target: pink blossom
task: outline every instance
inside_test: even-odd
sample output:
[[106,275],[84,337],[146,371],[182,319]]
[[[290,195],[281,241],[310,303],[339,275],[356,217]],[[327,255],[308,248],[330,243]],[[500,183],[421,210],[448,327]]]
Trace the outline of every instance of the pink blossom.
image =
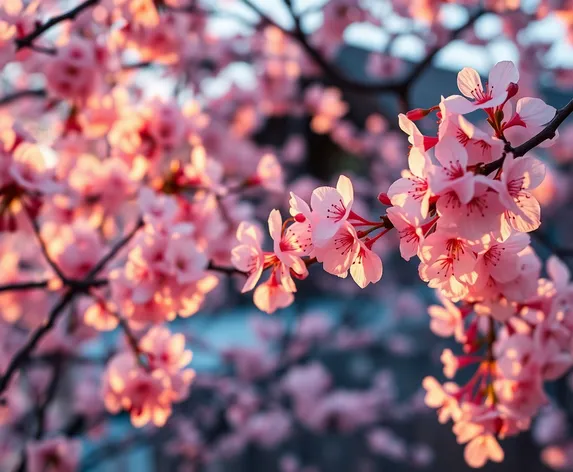
[[409,261],[411,257],[417,255],[420,246],[424,240],[424,232],[422,228],[421,220],[415,216],[408,215],[404,209],[400,207],[392,207],[387,209],[387,215],[399,234],[400,240],[400,252],[403,259]]
[[261,310],[267,313],[273,313],[278,309],[287,307],[292,304],[294,300],[294,296],[292,292],[284,287],[283,283],[278,280],[277,270],[274,270],[267,281],[259,285],[255,290],[253,299],[256,306]]
[[494,436],[490,434],[477,436],[467,444],[464,453],[464,457],[466,461],[471,467],[478,468],[483,466],[489,460],[496,462],[502,462],[504,458],[504,453],[502,449]]
[[99,66],[95,44],[85,39],[78,37],[72,37],[65,46],[58,48],[56,57],[47,63],[46,75],[48,90],[56,97],[66,98],[83,101],[87,99],[94,90],[97,84]]
[[462,342],[465,340],[463,320],[462,314],[458,307],[445,297],[438,292],[438,296],[441,303],[445,306],[433,305],[429,307],[428,312],[431,318],[430,327],[434,334],[444,337],[449,337],[455,334],[455,338],[458,342]]
[[245,426],[247,435],[251,441],[266,448],[271,448],[276,446],[285,440],[291,433],[292,424],[291,419],[286,411],[280,410],[275,410],[267,412],[263,412],[253,415],[249,420]]
[[359,240],[360,248],[350,267],[350,273],[353,279],[359,287],[364,288],[371,283],[376,283],[381,279],[383,271],[382,261],[379,256],[372,251],[367,245]]
[[172,197],[165,195],[158,195],[148,188],[145,187],[140,190],[139,197],[139,204],[144,215],[144,220],[150,224],[167,225],[174,221],[177,211],[177,204]]
[[540,224],[540,206],[531,191],[540,185],[545,175],[545,166],[535,158],[529,157],[521,157],[513,159],[509,157],[504,160],[502,169],[501,180],[492,184],[499,194],[499,198],[506,210],[505,217],[507,225],[520,232],[529,232],[535,230]]
[[519,74],[514,64],[510,61],[500,61],[490,71],[488,80],[485,91],[482,85],[481,79],[477,71],[468,67],[464,68],[458,75],[458,87],[462,94],[469,99],[456,95],[447,98],[445,105],[448,110],[462,115],[478,109],[484,109],[493,108],[503,104],[508,96],[508,88],[513,83],[517,83],[519,79]]
[[79,465],[81,450],[81,444],[79,440],[72,440],[60,436],[49,439],[29,442],[26,447],[26,451],[28,468],[29,472],[41,472],[52,469],[62,472],[72,472],[76,471]]
[[461,299],[468,291],[468,284],[475,283],[477,276],[475,269],[477,257],[467,241],[458,237],[454,233],[443,230],[439,230],[426,238],[420,250],[421,262],[419,270],[421,277],[428,282],[430,287],[439,288],[454,299]]
[[423,386],[426,391],[425,402],[427,406],[438,409],[439,414],[438,418],[441,423],[446,423],[449,419],[458,420],[461,416],[462,413],[457,400],[454,394],[458,391],[458,385],[451,383],[447,383],[443,386],[439,384],[435,378],[431,377],[425,377],[422,383]]
[[331,385],[332,381],[331,375],[326,370],[319,362],[315,362],[302,366],[298,366],[292,367],[282,379],[281,385],[285,392],[295,398],[297,402],[314,402],[320,397],[325,394]]
[[[503,130],[512,143],[520,144],[540,132],[544,125],[551,121],[555,115],[556,111],[554,107],[547,105],[542,99],[526,97],[528,98],[522,98],[517,101],[515,112],[503,125]],[[540,144],[541,147],[547,147],[553,144],[559,135],[556,133],[555,137]],[[515,139],[511,131],[519,131],[519,139]]]
[[[106,369],[103,388],[105,406],[111,413],[116,413],[123,409],[129,411],[132,424],[136,427],[143,427],[149,422],[162,427],[172,413],[172,403],[185,399],[189,393],[189,386],[195,375],[193,370],[185,368],[191,359],[191,352],[184,350],[184,339],[180,334],[173,335],[165,328],[152,328],[141,340],[140,353],[123,352],[113,357]],[[142,364],[140,354],[147,354],[149,365]]]
[[479,254],[476,269],[479,279],[484,280],[491,276],[497,282],[504,283],[512,281],[519,275],[520,269],[520,260],[519,253],[529,245],[530,239],[527,234],[513,233],[509,238],[502,242],[494,240],[484,246],[484,251]]
[[442,138],[435,147],[435,155],[442,167],[436,166],[432,168],[432,172],[429,179],[429,184],[433,193],[440,194],[449,191],[453,192],[462,204],[466,204],[470,202],[475,194],[475,190],[476,176],[472,173],[467,171],[468,157],[467,152],[463,146],[455,139],[449,136]]
[[504,208],[500,203],[497,195],[489,186],[487,179],[475,178],[473,196],[465,204],[461,201],[459,195],[454,191],[445,192],[437,201],[436,208],[440,217],[439,225],[450,229],[453,228],[463,238],[474,241],[478,241],[483,238],[487,239],[490,234],[499,236],[501,232]]
[[324,244],[333,237],[348,218],[350,214],[354,198],[352,182],[345,176],[340,176],[336,188],[328,187],[320,187],[314,190],[311,197],[312,217],[312,234],[314,245],[319,246]]
[[425,152],[434,147],[438,142],[438,137],[432,137],[424,136],[420,131],[413,121],[409,119],[405,114],[401,114],[398,116],[400,129],[408,135],[408,140],[412,147],[417,149],[422,152]]
[[283,227],[282,218],[278,210],[272,210],[269,216],[268,222],[270,235],[274,242],[274,253],[281,262],[286,268],[291,269],[300,276],[304,277],[307,273],[306,266],[300,256],[307,255],[311,247],[311,230],[308,222],[301,223],[295,222],[283,231]]
[[262,275],[264,263],[264,254],[261,248],[262,236],[261,230],[255,225],[244,222],[239,225],[237,232],[237,238],[239,245],[235,246],[232,251],[232,261],[234,266],[239,270],[249,275],[242,289],[243,293],[252,290]]
[[384,428],[377,428],[370,431],[367,435],[367,440],[369,448],[373,453],[386,457],[394,461],[402,461],[406,459],[407,455],[407,448],[405,442],[394,434],[391,430]]
[[275,155],[268,153],[262,157],[257,166],[256,175],[253,182],[257,182],[264,188],[267,190],[280,193],[284,192],[284,180],[282,168]]
[[312,428],[318,430],[325,430],[326,428],[334,426],[335,430],[343,432],[350,432],[360,427],[372,424],[375,420],[375,399],[371,397],[367,393],[339,390],[331,393],[322,398],[320,402],[307,415],[303,420]]
[[504,145],[503,141],[491,136],[491,134],[483,130],[470,122],[462,115],[450,112],[445,105],[445,100],[440,101],[440,111],[442,115],[442,120],[439,127],[439,136],[441,140],[446,136],[451,136],[456,138],[460,144],[462,144],[466,150],[468,155],[468,165],[476,165],[480,163],[488,163],[498,158],[502,153]]
[[313,254],[323,265],[323,269],[329,273],[344,278],[347,276],[350,269],[360,250],[361,247],[355,228],[347,222],[344,223],[333,236],[325,244],[314,249]]
[[405,208],[406,212],[413,215],[417,215],[419,213],[422,218],[427,218],[429,206],[429,201],[432,194],[428,182],[428,176],[433,166],[428,156],[416,148],[412,148],[409,154],[408,161],[410,171],[406,170],[402,171],[402,177],[392,184],[388,190],[388,195],[393,205]]
[[175,235],[169,242],[165,254],[165,260],[168,265],[178,284],[187,284],[195,282],[203,277],[208,264],[208,260],[204,252],[200,250],[192,240],[184,236]]

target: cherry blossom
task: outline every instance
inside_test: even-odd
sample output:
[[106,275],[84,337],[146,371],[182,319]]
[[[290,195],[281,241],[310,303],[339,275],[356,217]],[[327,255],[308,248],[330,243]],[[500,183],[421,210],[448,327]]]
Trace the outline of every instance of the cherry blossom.
[[446,100],[446,108],[454,112],[462,115],[478,109],[487,109],[494,108],[503,104],[509,96],[509,89],[512,84],[516,84],[519,80],[519,73],[514,64],[510,61],[501,61],[491,69],[485,89],[482,84],[480,76],[476,70],[468,67],[464,68],[458,75],[457,81],[459,90],[465,96],[463,97],[458,95],[450,97]]
[[[0,5],[0,302],[0,470],[71,471],[111,458],[92,449],[109,446],[120,412],[139,430],[135,436],[189,471],[227,469],[262,450],[284,472],[316,472],[325,465],[317,457],[291,450],[307,433],[318,443],[333,433],[364,445],[355,470],[373,470],[379,458],[408,467],[423,467],[443,451],[412,440],[406,431],[428,407],[435,409],[440,423],[449,423],[470,468],[504,460],[503,441],[532,428],[543,447],[542,460],[555,468],[573,465],[573,444],[566,436],[563,390],[571,387],[573,308],[567,204],[573,102],[554,107],[573,75],[559,59],[573,32],[570,3],[545,1],[533,6],[517,0],[464,1],[455,6],[462,25],[450,21],[452,6],[437,0],[374,2],[335,0],[315,5],[284,1],[281,15],[259,2],[190,2],[183,0],[13,1]],[[429,69],[452,41],[499,58],[509,49],[517,60],[494,63],[484,84],[478,71],[461,64],[456,83],[461,95],[441,96],[449,72]],[[442,368],[411,397],[404,394],[394,358],[413,363],[420,355]],[[360,55],[349,42],[370,28],[380,33],[380,46]],[[412,37],[423,46],[423,57],[407,68],[396,55]],[[552,22],[562,24],[546,39],[532,33]],[[446,341],[434,350],[420,323]],[[492,37],[480,25],[484,15],[500,26]],[[227,334],[213,329],[233,311],[232,328]],[[430,295],[425,282],[439,301],[420,316]],[[541,98],[540,84],[558,91]],[[379,365],[380,349],[391,362]],[[258,321],[244,322],[256,309]]]

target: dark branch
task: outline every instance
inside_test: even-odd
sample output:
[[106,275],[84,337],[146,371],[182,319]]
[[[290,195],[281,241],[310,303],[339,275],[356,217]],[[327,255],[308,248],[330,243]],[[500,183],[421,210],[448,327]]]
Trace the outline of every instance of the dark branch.
[[143,221],[140,219],[133,229],[125,236],[113,246],[109,253],[99,261],[89,273],[84,281],[67,280],[70,287],[60,298],[58,302],[52,309],[45,324],[38,328],[31,336],[22,348],[16,354],[11,360],[4,374],[0,379],[0,395],[7,389],[12,378],[19,368],[30,356],[44,336],[53,328],[59,316],[73,299],[79,293],[94,285],[107,283],[107,281],[98,282],[94,279],[105,266],[133,237],[139,228],[143,227]]
[[501,168],[508,153],[512,153],[514,158],[523,156],[530,151],[545,141],[553,138],[555,135],[558,128],[573,112],[573,99],[566,105],[557,111],[555,117],[548,123],[544,129],[524,143],[514,148],[508,144],[506,144],[503,154],[500,158],[490,163],[485,165],[480,168],[480,173],[487,175]]
[[4,106],[9,105],[21,99],[28,98],[45,98],[47,95],[46,91],[42,89],[31,89],[29,90],[21,90],[5,96],[0,99],[0,106]]
[[30,215],[28,215],[36,237],[42,253],[45,259],[56,274],[64,283],[67,283],[68,279],[48,253],[48,250],[44,240],[43,239],[40,232],[40,228],[38,223],[34,217]]
[[12,378],[19,368],[28,358],[35,349],[37,345],[41,340],[54,326],[59,316],[67,306],[73,299],[75,295],[75,291],[69,290],[59,299],[57,304],[53,307],[45,323],[36,330],[24,345],[15,355],[11,360],[3,375],[0,379],[0,395],[7,389]]
[[130,242],[137,232],[144,224],[143,219],[140,218],[132,230],[113,246],[109,253],[96,264],[87,275],[86,279],[89,280],[93,279],[96,276],[104,269],[108,262],[110,262],[124,246]]
[[231,267],[227,267],[219,266],[215,264],[212,262],[210,262],[207,268],[209,270],[218,272],[223,273],[229,275],[243,275],[245,276],[249,274],[247,274],[235,268]]
[[465,24],[451,32],[449,41],[432,49],[424,59],[414,67],[404,79],[390,82],[365,82],[349,78],[334,65],[329,62],[322,54],[309,43],[308,38],[302,29],[300,18],[293,12],[291,2],[284,0],[292,16],[295,26],[293,30],[283,28],[267,15],[256,5],[250,0],[242,0],[245,4],[261,17],[263,21],[276,27],[297,41],[306,52],[334,82],[338,86],[354,91],[366,93],[398,93],[404,104],[407,103],[408,89],[420,76],[423,71],[430,65],[437,54],[443,49],[444,45],[460,37],[462,33],[474,24],[486,11],[480,9],[471,16]]
[[48,280],[42,281],[18,282],[0,285],[0,292],[13,291],[21,291],[35,289],[42,289],[48,287]]
[[512,151],[515,157],[519,157],[524,155],[528,152],[547,140],[554,138],[558,128],[573,112],[573,98],[569,103],[562,108],[558,110],[554,118],[549,122],[545,128],[536,135],[524,143],[519,146],[515,147]]
[[434,58],[443,50],[444,46],[459,38],[467,29],[474,25],[477,20],[487,12],[480,9],[468,18],[467,22],[458,28],[452,31],[447,42],[442,45],[437,46],[432,49],[422,61],[416,64],[402,83],[402,87],[407,88],[411,86],[426,68],[430,66]]
[[98,4],[101,0],[86,0],[67,12],[49,19],[47,22],[39,26],[31,33],[23,37],[15,39],[17,50],[33,46],[33,42],[44,33],[53,27],[64,21],[75,19],[79,14],[85,10]]

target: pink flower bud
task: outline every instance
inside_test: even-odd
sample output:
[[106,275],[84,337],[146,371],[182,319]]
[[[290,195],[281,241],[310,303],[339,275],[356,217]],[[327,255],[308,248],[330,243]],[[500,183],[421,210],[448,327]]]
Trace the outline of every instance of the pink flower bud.
[[384,205],[391,206],[392,204],[389,197],[388,197],[387,193],[383,192],[380,192],[378,196],[378,200]]
[[510,99],[515,96],[518,92],[519,91],[519,87],[517,83],[510,83],[507,89],[507,93],[508,93],[506,101]]
[[417,108],[407,112],[406,115],[407,118],[413,121],[417,121],[420,120],[428,115],[431,111],[431,109],[427,109]]

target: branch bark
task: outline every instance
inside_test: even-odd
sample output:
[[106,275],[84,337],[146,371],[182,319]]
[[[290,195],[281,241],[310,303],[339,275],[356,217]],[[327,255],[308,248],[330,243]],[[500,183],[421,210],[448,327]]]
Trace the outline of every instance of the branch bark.
[[470,16],[465,24],[452,31],[448,41],[444,44],[434,47],[422,61],[415,65],[405,78],[397,81],[371,82],[358,81],[350,78],[332,64],[316,49],[309,43],[308,38],[302,29],[299,18],[293,11],[289,0],[284,1],[290,12],[296,27],[291,30],[282,27],[266,14],[250,0],[243,0],[243,3],[256,13],[267,23],[276,27],[297,41],[306,52],[338,86],[354,91],[366,93],[396,93],[406,98],[408,89],[421,75],[445,45],[460,37],[462,33],[475,24],[478,19],[485,14],[486,10],[480,9]]
[[516,147],[506,144],[503,155],[498,159],[481,167],[479,172],[488,175],[502,167],[504,161],[508,154],[512,154],[514,158],[521,157],[545,141],[554,138],[558,128],[573,112],[573,99],[566,105],[557,111],[553,119],[548,123],[544,129],[524,143]]
[[9,105],[21,99],[26,98],[37,98],[41,99],[47,96],[46,90],[42,89],[31,89],[27,90],[21,90],[10,94],[0,98],[0,106],[4,106]]
[[43,24],[39,26],[31,33],[21,38],[17,38],[15,42],[18,50],[33,46],[33,42],[44,33],[53,27],[64,21],[75,19],[80,13],[89,8],[97,5],[102,0],[86,0],[66,13],[53,17]]

